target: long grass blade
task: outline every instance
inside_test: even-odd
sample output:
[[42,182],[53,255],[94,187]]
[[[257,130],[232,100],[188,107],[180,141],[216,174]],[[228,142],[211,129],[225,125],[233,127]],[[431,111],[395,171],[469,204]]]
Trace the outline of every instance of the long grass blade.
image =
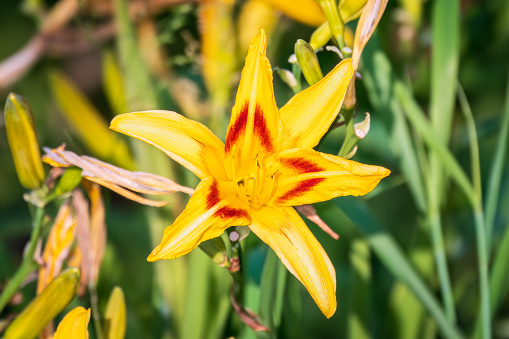
[[366,205],[360,201],[345,197],[339,199],[335,199],[335,202],[343,211],[357,226],[365,236],[373,251],[389,271],[399,280],[406,284],[415,295],[426,308],[431,316],[437,324],[439,329],[444,337],[449,338],[462,338],[462,335],[456,327],[447,321],[445,314],[440,306],[425,284],[411,265],[399,246],[393,238],[378,222]]

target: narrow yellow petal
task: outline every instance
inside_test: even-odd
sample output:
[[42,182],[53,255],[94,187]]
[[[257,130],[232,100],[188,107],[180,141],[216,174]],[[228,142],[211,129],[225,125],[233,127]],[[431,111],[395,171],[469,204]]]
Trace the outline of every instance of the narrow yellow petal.
[[89,339],[88,325],[90,318],[91,313],[90,309],[86,309],[80,306],[70,311],[62,320],[58,326],[57,330],[54,335],[53,339]]
[[390,174],[389,170],[382,167],[367,165],[328,154],[317,152],[311,149],[292,149],[281,152],[274,160],[273,166],[280,169],[277,187],[273,199],[266,204],[280,206],[294,206],[314,203],[328,200],[340,196],[352,195],[357,196],[366,194],[375,188],[379,181]]
[[169,226],[165,229],[161,243],[152,252],[147,260],[150,261],[156,261],[162,259],[171,259],[179,257],[189,252],[198,246],[202,242],[220,236],[227,227],[234,226],[248,225],[251,221],[246,207],[242,202],[234,198],[231,182],[218,181],[212,177],[207,177],[200,182],[195,192],[190,199],[185,209],[176,220],[173,225]]
[[336,288],[336,282],[335,271],[330,260],[320,244],[294,209],[290,207],[272,207],[268,206],[252,213],[253,221],[249,227],[259,238],[272,248],[291,273],[301,281],[325,316],[329,318],[335,313],[337,303],[335,294]]
[[280,10],[292,18],[305,24],[312,26],[317,26],[321,24],[326,21],[325,15],[318,4],[313,0],[294,0],[290,1],[286,0],[265,0],[270,3],[276,8]]
[[220,178],[225,178],[224,163],[224,144],[205,126],[195,121],[186,118],[174,112],[166,111],[147,111],[119,115],[112,120],[110,128],[116,131],[141,140],[158,148],[194,173],[201,179],[211,175]]
[[236,177],[251,174],[256,168],[256,157],[261,158],[268,154],[276,153],[280,145],[279,139],[282,127],[274,97],[272,72],[270,64],[266,56],[266,35],[262,28],[259,33],[251,41],[241,78],[225,142],[225,151],[227,159],[227,169],[230,179],[233,175],[232,164],[234,168]]
[[306,147],[311,148],[317,145],[320,140],[329,128],[339,112],[345,96],[348,85],[353,75],[352,63],[350,59],[346,59],[339,64],[319,82],[294,96],[287,104],[280,109],[280,113],[284,128],[283,149],[287,149],[301,147]]

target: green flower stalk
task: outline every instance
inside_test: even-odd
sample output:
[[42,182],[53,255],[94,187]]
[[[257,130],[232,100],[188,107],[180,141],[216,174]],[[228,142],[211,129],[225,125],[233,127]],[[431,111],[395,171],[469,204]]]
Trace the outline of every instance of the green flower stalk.
[[37,139],[35,126],[31,108],[24,98],[14,93],[10,93],[7,99],[5,107],[5,123],[8,142],[10,147],[16,170],[20,182],[23,187],[31,190],[38,189],[42,186],[44,179],[44,172],[40,154],[39,145]]
[[296,43],[294,48],[296,57],[308,84],[311,86],[323,79],[323,74],[318,61],[316,54],[311,46],[304,40],[298,39]]

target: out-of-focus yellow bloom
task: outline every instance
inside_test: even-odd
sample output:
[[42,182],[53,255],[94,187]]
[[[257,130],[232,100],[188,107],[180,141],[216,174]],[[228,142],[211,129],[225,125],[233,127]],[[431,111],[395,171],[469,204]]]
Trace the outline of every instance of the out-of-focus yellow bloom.
[[22,186],[28,189],[37,189],[41,187],[44,179],[44,172],[41,160],[39,146],[37,139],[36,131],[31,108],[24,98],[14,93],[10,93],[7,99],[5,107],[5,124],[7,137],[18,177]]
[[71,208],[67,202],[61,206],[51,230],[42,255],[43,264],[40,269],[38,278],[37,293],[41,293],[44,289],[60,272],[63,263],[68,255],[75,238],[76,219],[74,217]]
[[258,30],[263,27],[269,37],[276,23],[277,16],[272,6],[265,0],[248,0],[242,7],[238,20],[238,30],[239,34],[238,38],[239,42],[239,49],[243,57],[244,52],[248,47],[252,37],[257,34]]
[[292,18],[310,26],[317,26],[321,24],[327,20],[322,10],[315,0],[294,0],[290,1],[286,0],[265,0],[277,9],[281,11]]
[[299,64],[303,73],[305,78],[309,85],[312,85],[318,82],[323,78],[323,74],[315,52],[311,46],[304,40],[298,39],[296,43],[294,48],[296,57]]
[[47,286],[23,311],[10,325],[5,332],[4,339],[31,339],[36,337],[50,321],[54,318],[69,304],[76,294],[80,279],[80,274],[78,269],[72,268],[64,271]]
[[54,336],[53,339],[89,339],[88,324],[90,319],[91,311],[90,309],[86,309],[82,307],[76,307],[65,316],[59,324]]
[[95,154],[101,158],[109,160],[125,168],[133,168],[133,164],[127,144],[122,140],[112,135],[108,129],[106,122],[92,104],[76,86],[71,80],[61,73],[55,71],[50,73],[50,84],[56,100],[62,111],[65,118],[76,132],[85,145]]
[[126,308],[125,304],[124,295],[121,288],[115,287],[112,292],[108,301],[105,312],[104,319],[104,338],[109,339],[123,339],[125,335],[126,325]]
[[95,182],[127,198],[143,204],[160,207],[167,204],[163,201],[156,201],[144,198],[128,190],[130,190],[141,193],[157,195],[164,195],[173,193],[178,191],[192,194],[195,190],[180,185],[167,178],[143,172],[132,172],[87,156],[79,156],[72,152],[66,150],[62,146],[56,149],[43,148],[46,153],[42,160],[54,167],[64,167],[75,166],[82,169],[81,175],[86,179],[90,181]]
[[205,0],[200,2],[199,11],[199,19],[202,42],[202,67],[205,83],[208,91],[209,91],[213,109],[212,114],[214,123],[217,123],[216,128],[220,129],[223,125],[222,118],[225,109],[230,99],[231,82],[223,79],[231,79],[235,71],[236,57],[233,17],[234,2],[230,0]]
[[110,128],[154,145],[202,179],[184,211],[173,224],[165,229],[161,243],[148,257],[149,261],[177,258],[191,251],[204,241],[220,236],[227,227],[245,225],[271,247],[290,271],[302,282],[324,314],[329,318],[336,310],[335,288],[336,284],[335,271],[324,250],[292,206],[314,203],[346,195],[362,195],[371,191],[390,171],[382,167],[365,165],[313,150],[338,114],[349,82],[353,74],[351,59],[344,60],[319,82],[296,95],[279,111],[274,98],[271,67],[266,55],[266,33],[262,31],[251,41],[233,109],[225,143],[218,139],[207,127],[173,112],[161,111],[129,113],[117,116],[112,122]]

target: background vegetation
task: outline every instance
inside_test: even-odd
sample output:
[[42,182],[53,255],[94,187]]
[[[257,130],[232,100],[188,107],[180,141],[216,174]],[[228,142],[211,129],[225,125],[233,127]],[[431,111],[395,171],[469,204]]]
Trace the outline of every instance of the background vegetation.
[[[480,315],[489,316],[493,338],[509,338],[509,303],[507,297],[509,265],[509,177],[507,169],[507,134],[509,127],[509,2],[501,0],[436,0],[424,1],[390,1],[377,30],[363,53],[357,82],[358,120],[371,113],[371,128],[367,137],[359,141],[355,161],[388,167],[393,173],[373,192],[362,198],[339,198],[315,206],[320,216],[341,238],[336,241],[309,222],[310,227],[327,252],[337,271],[338,312],[329,320],[324,317],[300,283],[274,257],[269,248],[253,235],[244,240],[245,305],[272,322],[280,338],[387,338],[475,337]],[[258,12],[243,10],[247,2],[132,1],[130,20],[125,1],[86,1],[61,25],[57,19],[45,24],[43,12],[57,5],[56,1],[29,0],[23,1],[5,0],[0,2],[0,60],[6,60],[36,38],[44,44],[26,55],[34,58],[33,66],[9,79],[0,77],[0,102],[12,91],[24,96],[32,107],[40,145],[54,148],[66,142],[67,150],[96,157],[130,169],[138,169],[168,177],[193,188],[197,179],[159,152],[109,131],[105,138],[102,131],[116,114],[141,109],[170,109],[207,124],[224,137],[248,40],[257,30],[249,16]],[[114,285],[124,290],[127,312],[127,338],[252,338],[256,334],[239,320],[229,303],[230,273],[219,267],[200,250],[174,261],[145,262],[164,229],[185,206],[186,194],[179,193],[166,197],[169,206],[159,209],[139,205],[104,189],[108,242],[96,285],[101,312]],[[0,287],[16,271],[31,231],[31,217],[17,177],[5,133],[0,127]],[[292,69],[288,61],[297,39],[309,40],[314,28],[275,10],[264,16],[271,32],[267,52],[273,68]],[[21,289],[20,299],[1,312],[0,319],[23,309],[36,292],[34,278]],[[337,155],[344,137],[344,128],[338,128],[327,135],[319,150]],[[294,93],[275,73],[274,84],[278,106],[282,106]],[[325,74],[340,60],[335,53],[323,51],[317,54]],[[483,310],[479,263],[484,246],[485,290],[492,304]],[[207,53],[222,53],[219,65],[207,65]],[[70,304],[90,306],[89,293]],[[216,6],[213,18],[204,16],[205,6]],[[54,218],[56,206],[46,211]],[[97,337],[90,324],[91,338]],[[355,20],[348,25],[355,30]]]

